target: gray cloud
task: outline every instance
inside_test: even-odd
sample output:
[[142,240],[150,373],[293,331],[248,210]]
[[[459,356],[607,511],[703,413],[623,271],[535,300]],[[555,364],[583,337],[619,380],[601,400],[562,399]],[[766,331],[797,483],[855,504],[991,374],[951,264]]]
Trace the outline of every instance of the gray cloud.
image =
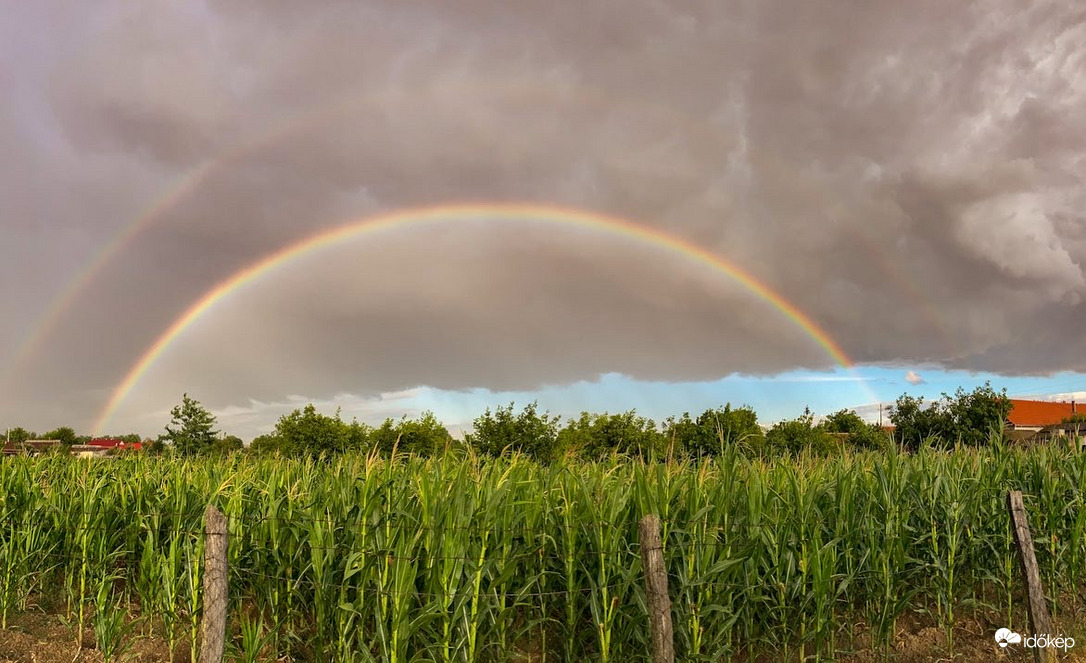
[[[34,3],[16,8],[0,27],[0,121],[0,311],[0,366],[9,364],[53,299],[133,219],[191,182],[85,289],[4,386],[0,417],[46,428],[57,420],[86,425],[126,370],[181,311],[220,280],[269,252],[348,219],[407,206],[465,200],[533,201],[604,211],[666,230],[728,257],[805,309],[855,360],[1024,373],[1086,369],[1083,335],[1086,244],[1086,126],[1086,13],[1074,2],[1014,3],[657,2],[507,3],[473,0],[459,3],[163,3]],[[829,365],[827,356],[770,308],[706,272],[610,238],[496,226],[391,235],[276,277],[207,317],[148,375],[134,401],[205,385],[211,405],[282,402],[292,392],[328,399],[345,390],[365,395],[420,385],[506,389],[577,380],[610,370],[653,379],[691,379]]]

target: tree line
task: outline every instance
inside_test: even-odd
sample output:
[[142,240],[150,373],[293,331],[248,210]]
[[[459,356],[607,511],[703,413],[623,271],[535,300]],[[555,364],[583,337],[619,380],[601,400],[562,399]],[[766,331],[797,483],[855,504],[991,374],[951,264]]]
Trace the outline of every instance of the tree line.
[[[78,435],[72,427],[63,426],[43,433],[39,433],[22,427],[18,426],[0,430],[0,442],[9,441],[14,444],[22,443],[31,440],[55,440],[66,446],[89,443],[94,437],[87,435]],[[120,439],[129,444],[143,441],[142,435],[134,433],[113,436],[109,439]]]
[[[429,411],[417,418],[387,419],[379,426],[343,420],[338,410],[334,415],[321,414],[312,403],[281,417],[272,432],[255,438],[247,448],[239,437],[219,432],[215,416],[187,394],[171,412],[171,422],[156,440],[145,440],[149,453],[173,453],[184,456],[219,455],[241,452],[298,457],[322,457],[357,450],[387,455],[397,452],[424,456],[469,449],[484,455],[523,454],[544,463],[570,458],[595,460],[615,455],[644,459],[700,458],[716,456],[731,447],[752,455],[798,454],[803,451],[826,455],[845,449],[876,449],[893,442],[909,450],[924,444],[942,446],[986,444],[1003,426],[1012,406],[1004,390],[998,393],[987,383],[971,392],[958,391],[932,402],[902,394],[890,409],[891,431],[863,420],[854,410],[840,410],[817,422],[809,409],[795,419],[778,422],[766,429],[759,425],[756,412],[749,406],[709,408],[695,417],[687,413],[658,422],[638,414],[635,410],[614,414],[583,413],[567,420],[539,409],[535,401],[518,409],[513,403],[485,411],[473,421],[472,430],[459,440]],[[42,436],[68,445],[82,441],[71,428],[59,428]],[[23,429],[11,429],[13,442],[35,437]],[[127,435],[127,441],[140,441],[139,435]]]

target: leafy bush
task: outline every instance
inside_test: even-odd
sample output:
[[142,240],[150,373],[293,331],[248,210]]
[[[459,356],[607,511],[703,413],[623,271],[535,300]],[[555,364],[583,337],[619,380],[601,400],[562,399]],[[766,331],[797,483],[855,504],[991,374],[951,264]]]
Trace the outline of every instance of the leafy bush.
[[338,409],[334,417],[318,413],[313,403],[280,418],[273,433],[260,436],[253,440],[249,450],[254,453],[274,453],[295,457],[311,457],[330,456],[351,450],[368,448],[370,428],[355,421],[347,423],[342,420]]
[[799,454],[801,451],[808,450],[821,455],[828,455],[838,450],[839,446],[835,437],[820,426],[813,425],[813,415],[808,408],[798,419],[777,422],[766,434],[765,443],[766,450],[773,453]]
[[244,449],[243,441],[239,437],[232,435],[225,435],[216,440],[212,449],[213,454],[219,456],[227,456],[233,453],[239,452]]
[[450,433],[436,418],[432,412],[426,410],[418,420],[411,420],[404,417],[398,423],[389,418],[369,435],[369,444],[383,454],[387,455],[393,452],[429,456],[445,451],[454,441]]
[[548,461],[554,458],[556,453],[560,418],[545,412],[541,415],[537,411],[537,402],[526,405],[518,415],[513,413],[513,402],[504,408],[499,406],[492,414],[489,409],[473,421],[473,432],[465,435],[465,443],[480,452],[492,456],[499,456],[509,451],[522,453],[540,461]]
[[741,448],[750,450],[762,447],[763,433],[758,423],[756,413],[749,405],[733,409],[729,402],[722,408],[708,409],[694,420],[685,412],[679,420],[672,417],[665,421],[664,430],[670,447],[677,453],[683,453],[695,457],[708,457],[717,455],[728,445],[737,445]]
[[922,442],[929,441],[940,446],[951,446],[958,442],[974,446],[987,444],[991,437],[991,433],[1002,430],[1012,407],[1005,389],[997,393],[988,382],[968,393],[959,387],[953,396],[943,393],[941,400],[925,405],[924,399],[903,395],[899,397],[890,412],[890,418],[896,428],[897,439],[905,448],[916,449]]
[[660,458],[666,453],[667,438],[657,430],[654,421],[637,415],[635,409],[621,414],[590,414],[584,411],[579,418],[569,420],[567,424],[558,434],[557,445],[562,455],[588,459],[599,459],[618,454],[645,459]]
[[827,416],[819,425],[828,433],[846,436],[846,440],[849,445],[858,449],[873,449],[882,448],[888,441],[888,436],[882,432],[878,425],[866,422],[853,411],[844,409]]
[[303,455],[316,456],[341,453],[352,447],[352,428],[341,420],[338,410],[335,417],[319,414],[313,404],[307,404],[303,410],[295,410],[291,413],[280,418],[275,428],[275,436],[279,441],[281,451],[289,455],[299,456]]

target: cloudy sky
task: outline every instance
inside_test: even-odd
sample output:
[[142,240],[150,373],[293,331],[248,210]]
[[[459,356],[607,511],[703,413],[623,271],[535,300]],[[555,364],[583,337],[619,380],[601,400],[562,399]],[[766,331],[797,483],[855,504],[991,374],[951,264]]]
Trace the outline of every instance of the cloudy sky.
[[461,203],[512,203],[608,215],[711,251],[801,311],[857,365],[846,370],[794,320],[736,279],[688,256],[617,233],[486,213],[370,234],[297,256],[222,298],[175,337],[117,405],[107,429],[155,434],[186,390],[218,413],[225,428],[248,437],[268,428],[280,413],[310,401],[371,421],[430,408],[455,426],[490,404],[533,398],[561,413],[637,408],[655,417],[730,401],[753,404],[767,420],[887,401],[903,392],[931,394],[988,380],[1017,394],[1070,394],[1086,391],[1086,9],[1078,2],[842,2],[838,0],[501,2],[491,0],[383,2],[103,2],[9,3],[0,19],[0,423],[44,430],[62,424],[90,431],[137,363],[176,320],[217,285],[276,251],[335,227],[410,208]]

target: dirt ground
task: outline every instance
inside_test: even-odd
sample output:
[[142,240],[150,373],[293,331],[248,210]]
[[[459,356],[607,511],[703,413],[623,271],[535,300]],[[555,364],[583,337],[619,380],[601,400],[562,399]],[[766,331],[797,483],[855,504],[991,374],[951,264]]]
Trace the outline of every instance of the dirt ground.
[[[954,650],[952,656],[947,643],[946,633],[943,629],[927,625],[921,619],[909,619],[900,624],[892,652],[886,660],[877,652],[859,652],[840,658],[849,663],[871,663],[887,660],[897,663],[945,662],[958,661],[965,662],[1034,661],[1032,650],[1020,644],[1013,644],[1001,649],[994,640],[994,633],[1002,626],[985,620],[967,619],[958,622],[954,632]],[[1070,662],[1086,662],[1086,623],[1073,624],[1070,619],[1054,619],[1054,629],[1056,633],[1075,638],[1076,646],[1065,653],[1060,652],[1056,660]]]
[[[82,641],[82,650],[76,645],[75,628],[64,625],[60,615],[30,612],[9,619],[8,628],[0,631],[0,663],[99,663],[104,660],[102,654],[96,648],[92,629],[84,629]],[[126,656],[122,656],[119,660],[145,663],[177,663],[190,660],[187,646],[179,646],[172,661],[165,641],[160,638],[144,638],[134,633],[132,645]]]
[[[944,630],[925,625],[922,619],[902,620],[893,649],[885,659],[880,652],[862,651],[865,638],[862,632],[857,639],[857,651],[839,654],[838,660],[847,663],[874,663],[878,662],[911,663],[953,661],[967,662],[1033,661],[1031,651],[1020,644],[1001,649],[994,642],[994,632],[999,626],[978,620],[963,620],[955,630],[954,656],[950,657]],[[74,628],[65,625],[59,615],[40,612],[32,612],[11,618],[7,630],[0,630],[0,663],[101,663],[103,656],[95,647],[93,632],[88,628],[84,633],[81,652],[77,649]],[[171,659],[165,640],[155,637],[143,637],[136,634],[130,650],[118,660],[136,663],[190,663],[188,644],[184,642],[178,645]],[[1056,631],[1075,638],[1077,645],[1066,654],[1059,654],[1058,661],[1086,663],[1086,614],[1082,620],[1073,624],[1069,619],[1056,620]],[[775,658],[779,660],[799,661],[798,652],[793,656]],[[758,661],[772,662],[774,658],[758,656]]]

